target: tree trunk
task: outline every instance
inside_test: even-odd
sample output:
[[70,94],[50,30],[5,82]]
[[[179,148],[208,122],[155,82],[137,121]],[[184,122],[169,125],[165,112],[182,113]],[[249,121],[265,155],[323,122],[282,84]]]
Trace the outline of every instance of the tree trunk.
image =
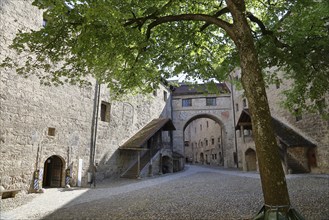
[[[233,27],[234,31],[234,40],[239,52],[242,75],[242,84],[248,100],[252,121],[253,131],[257,154],[263,193],[266,207],[273,206],[281,206],[289,208],[290,204],[286,181],[279,154],[279,149],[277,144],[272,126],[272,121],[266,94],[264,81],[258,60],[257,52],[255,48],[251,31],[245,16],[245,6],[243,0],[227,0],[228,6],[232,14],[234,21]],[[284,212],[289,209],[283,208]]]

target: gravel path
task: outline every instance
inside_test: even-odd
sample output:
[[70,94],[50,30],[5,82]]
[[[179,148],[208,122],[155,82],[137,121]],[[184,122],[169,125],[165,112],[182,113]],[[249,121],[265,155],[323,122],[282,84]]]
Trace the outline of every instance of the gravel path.
[[[185,171],[173,174],[139,180],[131,180],[121,179],[116,181],[108,180],[98,184],[96,189],[79,188],[63,189],[47,189],[45,193],[36,195],[26,204],[11,210],[2,210],[0,219],[249,219],[254,216],[263,204],[259,175],[255,173],[249,173],[233,170],[189,165]],[[309,175],[287,175],[287,180],[292,204],[307,219],[329,219],[329,175]]]

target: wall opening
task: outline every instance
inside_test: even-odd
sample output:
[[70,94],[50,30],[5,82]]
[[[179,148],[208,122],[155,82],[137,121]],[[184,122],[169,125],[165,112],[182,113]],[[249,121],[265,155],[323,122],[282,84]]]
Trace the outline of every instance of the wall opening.
[[256,155],[256,151],[250,148],[245,152],[246,169],[248,171],[256,171],[257,169],[256,160],[257,162]]
[[43,184],[43,187],[61,187],[62,185],[63,164],[63,162],[61,158],[55,155],[53,155],[46,160],[44,164]]

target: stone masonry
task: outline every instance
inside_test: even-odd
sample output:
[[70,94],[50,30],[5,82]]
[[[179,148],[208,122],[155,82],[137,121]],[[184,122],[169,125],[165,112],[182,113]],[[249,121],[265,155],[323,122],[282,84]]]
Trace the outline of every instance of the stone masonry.
[[[0,122],[1,126],[0,133],[1,154],[0,167],[1,184],[5,189],[16,188],[27,190],[32,188],[34,171],[38,170],[42,171],[52,155],[61,160],[60,186],[65,186],[65,168],[71,168],[71,185],[87,185],[87,174],[90,164],[91,134],[95,93],[95,80],[91,79],[92,86],[81,88],[76,86],[66,85],[55,87],[42,86],[37,78],[33,76],[26,79],[16,74],[13,69],[1,69],[0,94]],[[109,116],[104,122],[98,115],[98,122],[95,161],[99,164],[97,178],[102,179],[108,177],[118,177],[125,168],[125,163],[120,158],[118,146],[144,126],[154,118],[170,116],[170,101],[164,99],[164,91],[169,95],[170,91],[162,84],[157,91],[157,95],[148,95],[128,96],[120,101],[112,101],[108,90],[105,85],[101,85],[99,112],[101,112],[101,104],[107,105]],[[23,30],[42,28],[42,12],[30,4],[32,1],[15,1],[3,0],[1,4],[0,18],[1,22],[0,51],[1,49],[0,61],[14,52],[8,48],[19,28]]]

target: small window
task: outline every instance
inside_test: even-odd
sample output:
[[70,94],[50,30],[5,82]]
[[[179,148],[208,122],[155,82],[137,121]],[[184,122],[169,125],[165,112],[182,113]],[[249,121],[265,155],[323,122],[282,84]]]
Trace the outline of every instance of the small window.
[[153,95],[156,96],[157,96],[157,90],[153,90]]
[[205,143],[207,147],[208,145],[208,140],[205,140]]
[[55,128],[49,127],[48,130],[48,136],[55,136]]
[[163,91],[163,92],[164,101],[168,101],[167,100],[168,96],[167,98],[168,95],[166,91]]
[[243,99],[243,107],[246,108],[247,107],[247,103],[246,99]]
[[207,120],[206,123],[207,129],[209,126],[209,122]]
[[213,98],[206,98],[206,105],[209,106],[216,106],[216,97],[211,97]]
[[214,145],[215,141],[214,142],[214,138],[211,139],[212,145]]
[[218,143],[220,143],[220,136],[218,139]]
[[236,112],[240,111],[239,110],[239,105],[240,104],[236,103]]
[[183,107],[187,107],[192,106],[192,99],[188,98],[190,99],[182,99],[182,105]]
[[101,121],[108,122],[110,122],[110,118],[111,104],[103,101],[101,103]]
[[184,141],[184,146],[187,147],[189,146],[189,141]]
[[200,131],[202,131],[202,124],[200,124]]

